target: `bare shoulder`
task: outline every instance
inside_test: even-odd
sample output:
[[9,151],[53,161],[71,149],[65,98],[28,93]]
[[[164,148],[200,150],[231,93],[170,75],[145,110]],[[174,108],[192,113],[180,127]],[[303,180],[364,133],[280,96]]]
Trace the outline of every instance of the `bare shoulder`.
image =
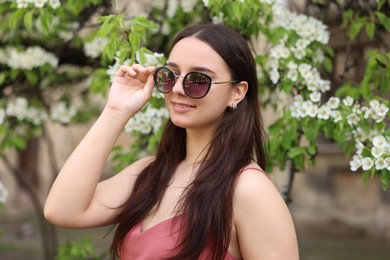
[[270,192],[275,193],[279,196],[279,194],[276,188],[270,179],[267,173],[258,165],[254,163],[252,163],[246,167],[241,171],[237,181],[235,192],[235,197],[238,199],[250,199],[254,196],[260,196],[265,193],[266,195]]
[[288,208],[278,190],[264,171],[258,165],[252,164],[249,166],[245,167],[238,178],[233,198],[233,209],[234,223],[240,243],[240,249],[243,259],[299,259],[294,225]]

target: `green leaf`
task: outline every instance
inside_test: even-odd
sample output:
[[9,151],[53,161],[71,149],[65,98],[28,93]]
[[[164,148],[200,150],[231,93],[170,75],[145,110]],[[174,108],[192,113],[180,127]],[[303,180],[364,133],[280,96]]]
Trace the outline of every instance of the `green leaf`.
[[324,67],[327,72],[332,72],[333,70],[333,60],[327,57],[326,57],[323,62]]
[[388,187],[390,180],[390,171],[388,170],[383,170],[381,174],[381,181],[383,190],[386,191]]
[[235,18],[240,22],[241,22],[243,14],[242,4],[239,2],[237,1],[233,3],[232,8],[233,13]]
[[49,33],[51,29],[52,19],[53,18],[51,14],[46,11],[42,11],[42,13],[40,17],[40,22],[44,33],[47,34]]
[[297,157],[298,155],[305,154],[305,148],[301,147],[293,147],[293,149],[292,147],[288,153],[288,157],[293,158]]
[[369,38],[373,39],[373,38],[375,34],[375,30],[376,28],[374,23],[371,22],[367,24],[365,28],[366,28],[366,32]]
[[37,83],[39,78],[38,77],[33,71],[25,71],[24,73],[26,77],[29,84],[34,85]]
[[319,126],[317,122],[312,120],[308,122],[304,124],[303,123],[302,129],[305,136],[309,141],[315,141],[315,140],[317,137],[319,129]]
[[20,137],[15,136],[15,137],[12,138],[12,141],[15,148],[21,150],[25,149],[26,145],[26,140]]
[[28,30],[32,30],[33,19],[34,11],[31,10],[27,12],[24,17],[24,23],[26,27]]
[[365,19],[361,18],[354,22],[353,22],[351,27],[348,33],[349,38],[352,40],[356,38],[360,32],[362,28],[362,27],[365,23]]
[[12,29],[15,29],[19,24],[20,23],[23,16],[26,11],[25,9],[19,9],[13,13],[12,14],[9,19],[9,24]]
[[372,93],[371,92],[370,86],[368,82],[362,82],[360,89],[360,92],[363,97],[367,100],[371,98]]
[[117,53],[118,44],[116,35],[112,35],[112,36],[104,51],[107,56],[110,60],[113,60],[115,56],[116,51]]
[[298,169],[298,170],[302,171],[304,170],[305,162],[305,158],[304,154],[300,154],[293,158],[294,165],[295,164]]
[[148,20],[146,17],[142,16],[138,16],[132,20],[132,23],[135,24],[139,25],[145,28],[152,29],[157,29],[158,27],[158,25]]
[[317,147],[314,145],[310,145],[312,146],[308,146],[307,149],[308,153],[311,155],[316,155],[317,153]]
[[0,73],[0,84],[1,86],[4,82],[6,78],[6,74],[4,73]]
[[377,10],[380,10],[386,2],[388,0],[379,0],[377,6]]
[[380,12],[377,12],[375,13],[378,18],[380,23],[384,26],[386,30],[390,32],[390,18],[388,17],[384,14]]
[[130,32],[129,39],[133,52],[137,51],[140,47],[140,38],[141,38],[139,33],[135,32],[132,32],[131,34]]
[[112,33],[112,32],[116,25],[114,24],[108,24],[106,25],[102,25],[99,29],[97,33],[97,37],[104,38],[109,34]]

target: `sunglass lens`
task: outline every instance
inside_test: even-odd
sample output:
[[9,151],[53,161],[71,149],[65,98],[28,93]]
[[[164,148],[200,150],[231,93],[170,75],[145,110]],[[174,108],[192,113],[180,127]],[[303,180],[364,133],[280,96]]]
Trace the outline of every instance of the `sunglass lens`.
[[167,93],[170,92],[175,84],[175,76],[173,72],[166,68],[162,67],[163,68],[160,68],[155,72],[154,77],[155,85],[158,90],[163,93]]
[[211,82],[211,78],[205,74],[196,72],[192,72],[192,73],[187,74],[184,80],[184,89],[187,95],[193,98],[201,98],[205,96],[209,90]]

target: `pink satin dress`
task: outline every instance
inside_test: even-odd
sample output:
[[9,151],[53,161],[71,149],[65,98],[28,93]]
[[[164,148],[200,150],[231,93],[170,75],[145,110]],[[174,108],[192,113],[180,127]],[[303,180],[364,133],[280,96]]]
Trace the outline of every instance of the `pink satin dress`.
[[[122,245],[120,254],[121,260],[159,260],[173,255],[172,251],[175,247],[179,238],[180,226],[182,218],[182,215],[178,215],[159,223],[145,230],[142,230],[142,223],[137,224],[126,236]],[[201,254],[198,260],[210,260],[210,249],[206,248]],[[228,252],[223,260],[238,260]],[[256,168],[250,168],[251,169],[260,170]]]
[[[141,223],[136,225],[126,236],[120,254],[122,260],[159,260],[173,255],[171,251],[176,245],[179,238],[180,226],[182,215],[178,215],[157,224],[143,231]],[[201,260],[210,260],[209,251],[207,247],[198,259]],[[224,259],[225,260],[237,260],[228,251]]]

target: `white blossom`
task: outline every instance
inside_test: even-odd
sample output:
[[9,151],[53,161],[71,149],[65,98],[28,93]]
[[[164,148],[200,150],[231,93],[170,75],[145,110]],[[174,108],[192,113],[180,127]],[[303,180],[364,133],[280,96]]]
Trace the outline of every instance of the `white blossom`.
[[319,79],[319,91],[323,92],[323,93],[330,90],[331,86],[330,81],[328,80]]
[[347,123],[352,126],[353,125],[357,125],[360,120],[360,119],[357,114],[353,113],[352,113],[348,115],[347,118]]
[[17,118],[20,121],[25,120],[35,125],[39,125],[43,123],[47,118],[47,113],[42,109],[37,108],[31,106],[29,107],[27,99],[26,99],[22,97],[18,97],[14,99],[9,101],[6,108],[5,113],[8,116]]
[[169,23],[168,23],[164,21],[161,27],[161,33],[166,36],[167,35],[169,35],[171,31],[171,29]]
[[178,6],[178,0],[168,0],[168,7],[166,13],[169,18],[173,18],[175,16]]
[[360,127],[359,126],[356,130],[352,130],[354,131],[352,132],[354,136],[354,138],[361,142],[362,142],[366,141],[368,137],[366,135]]
[[298,70],[302,77],[306,79],[310,74],[312,70],[312,68],[310,64],[305,63],[301,63],[298,67]]
[[352,162],[351,160],[350,162],[350,166],[352,171],[357,171],[362,165],[362,161],[363,157],[359,155],[355,155],[354,154]]
[[185,13],[190,13],[194,8],[197,2],[196,0],[184,0],[186,1],[181,1],[181,6],[182,8]]
[[336,123],[341,121],[342,120],[342,116],[340,112],[341,111],[335,110],[334,109],[331,113],[331,117],[332,117],[334,122]]
[[295,58],[297,58],[299,60],[303,59],[306,55],[306,53],[305,49],[302,49],[293,47],[292,49],[291,47],[291,50]]
[[319,102],[321,99],[321,93],[317,92],[312,92],[310,95],[310,97],[311,101],[315,102]]
[[40,125],[47,120],[48,117],[46,111],[33,107],[29,107],[27,111],[26,117],[25,119],[35,125]]
[[49,0],[49,5],[54,9],[58,9],[56,8],[60,7],[61,3],[60,0]]
[[144,134],[148,134],[152,132],[157,132],[161,126],[163,122],[163,118],[167,118],[169,116],[166,108],[162,108],[158,109],[154,108],[147,104],[145,110],[139,112],[129,120],[125,127],[125,131],[130,132],[135,131],[140,132]]
[[275,58],[273,59],[288,58],[290,54],[290,50],[283,44],[282,43],[275,45],[270,51],[270,57]]
[[35,3],[34,4],[36,8],[41,8],[46,4],[47,0],[35,0],[31,2]]
[[112,82],[115,75],[121,65],[130,65],[131,61],[130,59],[125,60],[122,64],[118,61],[120,61],[119,57],[119,53],[116,53],[115,58],[114,56],[115,63],[113,65],[109,65],[107,70],[106,72],[110,77],[110,81]]
[[278,69],[272,69],[270,72],[270,77],[271,81],[273,84],[277,84],[280,78],[280,75]]
[[383,121],[387,114],[389,110],[389,108],[383,104],[380,104],[379,107],[372,107],[371,110],[371,117],[378,123]]
[[390,172],[390,157],[388,157],[384,159],[386,164],[387,164],[387,170],[389,170]]
[[356,149],[356,153],[359,155],[361,155],[365,147],[363,143],[359,141],[356,141],[355,147]]
[[0,203],[4,204],[6,202],[8,195],[8,191],[4,185],[3,182],[0,181]]
[[60,102],[55,105],[55,106],[51,108],[51,115],[50,115],[52,120],[61,122],[62,123],[66,124],[70,123],[71,119],[75,116],[77,111],[76,110],[75,108],[71,106],[68,108],[65,102]]
[[307,39],[301,38],[300,40],[299,38],[295,44],[295,48],[298,49],[304,50],[310,43]]
[[5,120],[5,113],[4,109],[0,108],[0,125],[4,125],[3,124]]
[[110,41],[106,38],[94,38],[93,40],[89,42],[85,42],[84,45],[83,49],[86,56],[93,58],[96,58],[101,54],[108,43]]
[[295,68],[295,70],[293,69],[289,69],[287,74],[286,77],[292,81],[296,81],[298,78],[298,72]]
[[344,99],[343,98],[343,103],[344,105],[349,107],[353,105],[354,101],[352,97],[348,96]]
[[374,161],[369,157],[365,157],[361,160],[362,162],[362,169],[365,170],[370,170],[374,165]]
[[298,68],[298,66],[295,62],[291,61],[287,64],[287,67],[291,70],[297,70]]
[[385,148],[388,144],[386,138],[384,136],[378,135],[373,138],[372,142],[374,146],[374,147],[381,148]]
[[380,170],[385,169],[389,166],[386,161],[385,159],[381,158],[377,158],[375,161],[375,166],[376,170]]
[[223,12],[219,12],[217,16],[213,16],[212,19],[212,23],[215,24],[222,24],[224,20],[224,16]]
[[318,105],[310,103],[312,104],[308,106],[307,111],[307,115],[314,118],[315,117],[317,116],[319,108],[318,109]]
[[46,6],[47,4],[53,8],[54,9],[58,8],[61,4],[60,0],[16,0],[17,6],[19,8],[27,8],[30,3],[34,5],[35,8],[42,8]]
[[10,100],[7,105],[6,110],[6,115],[9,116],[15,117],[19,120],[22,120],[27,117],[28,103],[27,99],[26,99],[22,97],[18,97],[13,100]]
[[336,97],[332,97],[328,100],[327,105],[332,109],[336,109],[338,108],[340,103],[340,99]]
[[299,116],[298,107],[294,105],[291,105],[289,109],[292,117],[294,118],[298,118]]
[[300,104],[304,103],[302,102],[304,101],[302,96],[301,95],[297,95],[295,96],[294,97],[294,103]]
[[0,62],[12,68],[30,70],[36,67],[39,67],[48,64],[55,68],[57,67],[58,63],[58,58],[51,53],[47,52],[39,46],[35,46],[33,47],[29,47],[24,51],[20,51],[15,48],[11,47],[6,48],[0,56]]
[[369,104],[371,108],[375,108],[373,109],[378,108],[379,108],[380,104],[378,100],[371,100]]
[[318,110],[317,116],[319,119],[328,120],[332,112],[332,111],[329,106],[325,105],[321,106]]
[[162,53],[157,53],[155,52],[151,54],[149,53],[143,52],[141,53],[139,49],[136,53],[136,59],[140,62],[145,66],[156,66],[161,65],[162,59],[164,58],[164,54]]
[[28,7],[29,1],[30,0],[16,0],[17,4],[17,8],[24,8]]
[[273,6],[274,22],[276,26],[280,26],[288,30],[292,30],[296,32],[300,37],[310,42],[315,41],[325,44],[327,44],[329,40],[329,33],[326,25],[313,17],[311,17],[301,14],[297,14],[290,11],[285,7],[284,3],[280,2],[276,2]]
[[373,148],[372,146],[371,153],[372,154],[374,158],[380,158],[384,153],[384,151],[385,149],[377,147],[374,146]]
[[313,57],[313,61],[316,62],[320,63],[324,61],[323,60],[325,59],[324,51],[323,51],[319,48],[317,48],[315,52]]

